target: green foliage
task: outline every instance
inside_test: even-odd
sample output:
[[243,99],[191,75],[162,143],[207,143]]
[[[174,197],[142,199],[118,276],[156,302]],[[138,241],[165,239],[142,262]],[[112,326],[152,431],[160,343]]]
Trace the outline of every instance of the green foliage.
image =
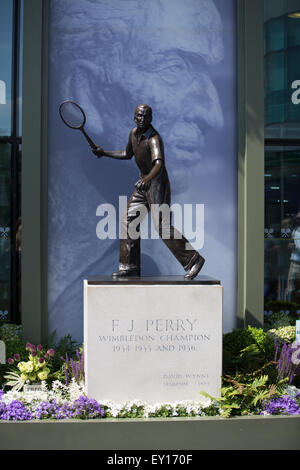
[[144,414],[144,406],[142,405],[134,404],[129,408],[125,407],[121,410],[120,411],[118,418],[142,418]]
[[74,340],[70,334],[68,334],[60,338],[57,337],[57,333],[55,330],[50,336],[47,343],[47,348],[51,347],[55,350],[55,354],[52,360],[52,364],[53,372],[56,373],[57,371],[57,375],[56,379],[62,378],[61,370],[62,366],[62,357],[65,358],[67,354],[68,358],[76,359],[76,351],[80,349],[80,344]]
[[16,325],[10,324],[5,324],[0,327],[0,339],[5,342],[6,350],[6,358],[13,357],[14,354],[19,354],[22,360],[27,357],[26,344],[22,336],[22,331],[21,327]]
[[14,324],[4,323],[6,324],[1,325],[0,328],[0,340],[4,341],[5,343],[7,342],[16,340],[18,338],[22,337],[22,327]]
[[201,394],[211,399],[214,407],[218,407],[221,416],[227,418],[233,416],[241,416],[255,414],[259,414],[265,401],[280,396],[284,391],[284,386],[286,383],[287,379],[282,380],[275,384],[269,381],[269,376],[261,373],[263,368],[250,375],[244,376],[238,374],[234,377],[227,376],[223,377],[223,381],[224,385],[221,390],[221,398],[216,398],[211,396],[204,392],[201,392]]
[[293,302],[285,301],[280,301],[277,300],[273,301],[269,301],[265,303],[264,308],[267,311],[272,311],[273,313],[285,311],[289,311],[289,314],[296,319],[298,315],[297,314],[297,309],[299,309],[299,305],[297,303]]
[[[21,327],[16,325],[10,324],[3,324],[0,328],[0,339],[5,342],[6,350],[6,359],[14,356],[14,354],[19,354],[21,360],[26,360],[28,353],[26,350],[26,343],[22,336],[22,331]],[[0,388],[2,387],[5,381],[4,375],[6,375],[9,370],[9,364],[0,364]]]
[[261,328],[249,327],[248,328],[235,329],[231,332],[223,335],[223,374],[227,374],[231,375],[240,372],[249,372],[257,370],[265,364],[273,359],[274,355],[274,339]]
[[18,391],[22,390],[25,384],[25,380],[23,380],[19,372],[11,369],[4,377],[4,378],[6,381],[5,386],[8,386],[12,388],[12,390],[17,391]]
[[266,329],[275,329],[288,326],[295,325],[295,318],[283,312],[275,312],[268,316],[265,316],[264,327]]

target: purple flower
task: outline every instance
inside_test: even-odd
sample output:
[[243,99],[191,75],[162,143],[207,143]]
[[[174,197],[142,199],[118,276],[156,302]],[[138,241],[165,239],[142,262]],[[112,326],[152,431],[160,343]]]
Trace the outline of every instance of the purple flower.
[[70,408],[71,408],[74,418],[84,419],[88,419],[103,418],[105,413],[104,410],[96,400],[84,396],[80,396],[77,400],[74,401]]
[[25,405],[21,402],[17,400],[15,400],[10,403],[6,405],[2,401],[0,404],[0,419],[3,420],[21,421],[33,419],[33,415],[30,410],[27,409]]
[[40,357],[38,359],[39,364],[40,363],[44,363],[44,358]]
[[73,377],[74,376],[76,375],[75,368],[75,364],[72,358],[70,358],[70,362],[72,373]]
[[34,357],[37,355],[36,351],[35,350],[31,350],[31,356]]
[[14,353],[14,358],[16,361],[20,361],[20,356],[17,352],[15,355]]
[[27,342],[26,345],[26,350],[31,350],[32,348],[32,347],[31,343]]
[[266,404],[264,412],[268,412],[267,413],[272,415],[287,414],[289,415],[300,414],[300,408],[295,398],[292,398],[292,397],[288,395],[284,395],[276,399],[272,400]]
[[59,405],[55,402],[44,402],[39,405],[35,411],[35,417],[38,419],[89,419],[101,418],[104,417],[104,410],[96,400],[81,396],[79,399],[74,401],[74,403],[66,403]]
[[77,350],[76,349],[76,354],[77,360],[72,359],[74,358],[69,358],[67,354],[65,358],[61,357],[61,360],[65,361],[64,362],[64,366],[65,380],[67,384],[70,382],[71,378],[73,378],[78,382],[85,379],[84,378],[84,358],[83,353],[81,353]]
[[79,382],[84,379],[84,358],[83,353],[81,353],[77,350],[76,349],[76,354],[77,360],[72,359],[74,358],[69,358],[67,354],[65,358],[61,357],[61,360],[64,361],[63,367],[65,376],[65,380],[66,384],[70,383],[70,381],[73,377],[77,382]]
[[60,406],[55,415],[55,418],[58,419],[69,419],[73,418],[73,414],[69,403],[64,403],[64,404]]
[[14,359],[10,358],[8,358],[7,362],[9,362],[7,363],[11,365],[14,364]]
[[54,401],[49,402],[42,402],[36,409],[34,414],[36,419],[65,419],[72,418],[73,416],[69,403],[65,403],[60,405]]
[[37,351],[42,351],[43,349],[43,347],[40,343],[37,347]]
[[298,349],[293,347],[293,344],[288,344],[284,343],[282,347],[278,361],[277,362],[278,352],[278,343],[275,342],[275,355],[274,359],[277,363],[278,379],[283,379],[288,378],[289,384],[293,382],[294,377],[299,374],[300,370],[299,365],[294,363],[293,358],[293,353]]
[[2,416],[6,409],[6,407],[5,403],[1,401],[0,404],[0,419],[2,419]]
[[68,379],[68,372],[67,365],[68,364],[64,363],[64,368],[65,382],[67,386],[69,384]]
[[279,339],[276,337],[274,341],[275,353],[274,361],[277,362],[278,357],[279,343]]
[[104,410],[96,400],[88,398],[84,396],[80,396],[79,399],[71,403],[66,402],[61,405],[54,401],[49,402],[47,401],[39,404],[33,413],[20,401],[16,400],[7,405],[0,400],[0,420],[9,420],[18,421],[36,419],[88,419],[103,418],[105,414]]
[[54,402],[42,402],[36,409],[34,414],[36,419],[41,419],[54,418],[56,417],[56,413],[59,411],[60,407],[57,403],[53,401]]
[[48,355],[52,357],[53,357],[55,353],[54,349],[50,348],[47,352]]

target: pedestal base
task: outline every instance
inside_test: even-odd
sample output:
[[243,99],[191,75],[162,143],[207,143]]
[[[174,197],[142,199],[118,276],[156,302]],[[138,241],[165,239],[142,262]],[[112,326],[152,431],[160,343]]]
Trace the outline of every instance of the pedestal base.
[[139,399],[151,404],[158,402],[172,402],[180,400],[200,400],[199,391],[205,391],[215,396],[220,394],[222,366],[222,288],[219,282],[208,278],[202,278],[190,281],[177,277],[169,277],[113,280],[113,278],[103,278],[84,280],[84,313],[85,377],[88,396],[100,400],[112,400],[120,403],[130,400]]

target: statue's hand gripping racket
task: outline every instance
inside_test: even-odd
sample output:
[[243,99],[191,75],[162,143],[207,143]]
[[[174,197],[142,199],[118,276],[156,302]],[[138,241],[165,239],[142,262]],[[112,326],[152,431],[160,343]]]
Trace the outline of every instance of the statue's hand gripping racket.
[[96,151],[101,149],[95,144],[86,132],[84,128],[86,121],[86,116],[82,108],[76,102],[69,100],[65,100],[60,104],[59,109],[59,113],[61,118],[65,125],[72,129],[79,130],[81,131],[88,142],[93,152],[98,152]]

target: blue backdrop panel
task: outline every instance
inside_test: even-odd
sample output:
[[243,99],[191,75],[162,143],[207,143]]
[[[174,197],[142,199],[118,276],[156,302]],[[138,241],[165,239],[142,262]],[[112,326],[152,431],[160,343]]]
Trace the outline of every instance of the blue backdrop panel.
[[[91,152],[81,133],[67,128],[60,119],[58,112],[59,102],[72,98],[84,107],[87,117],[86,129],[97,144],[106,149],[121,149],[125,147],[130,129],[134,126],[133,114],[136,104],[147,103],[153,108],[153,124],[163,137],[172,191],[172,203],[189,204],[204,204],[205,211],[204,230],[204,247],[200,251],[207,260],[202,273],[220,279],[224,287],[224,332],[235,326],[237,276],[237,197],[236,6],[235,0],[153,0],[146,2],[139,0],[52,0],[50,21],[49,136],[48,287],[49,331],[57,330],[59,336],[69,333],[81,341],[83,333],[83,294],[82,281],[87,276],[111,273],[118,266],[119,240],[100,240],[95,233],[99,218],[95,213],[99,204],[108,203],[118,208],[119,195],[130,195],[139,175],[134,160],[123,162],[106,158],[98,160]],[[142,274],[184,274],[181,266],[160,240],[142,240]]]

